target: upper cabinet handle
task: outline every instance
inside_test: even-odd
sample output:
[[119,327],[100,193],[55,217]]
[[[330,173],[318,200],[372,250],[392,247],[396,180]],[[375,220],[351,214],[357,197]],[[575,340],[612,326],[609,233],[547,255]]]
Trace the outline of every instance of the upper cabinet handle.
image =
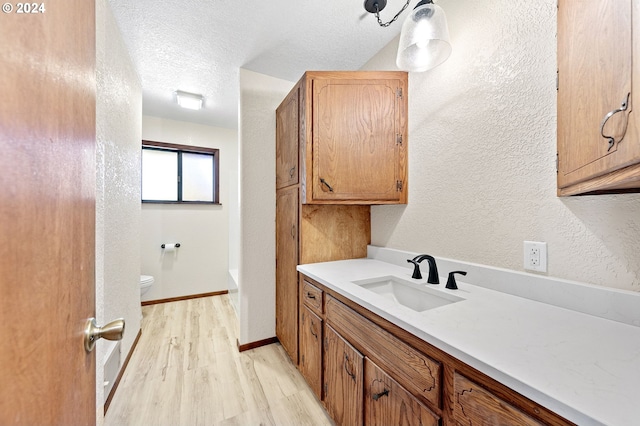
[[326,186],[329,190],[330,192],[334,192],[333,188],[330,185],[330,184],[326,182],[323,178],[320,178],[320,182]]
[[[609,146],[607,151],[611,150],[615,144],[615,138],[611,136],[604,135],[604,127],[606,123],[611,117],[617,113],[627,111],[629,104],[630,93],[627,93],[626,100],[622,102],[621,107],[611,111],[605,116],[601,124],[600,132],[602,137],[608,140]],[[621,138],[617,141],[619,142],[623,139],[626,131],[628,120],[625,125],[625,128]]]
[[294,177],[296,167],[295,166],[291,168],[289,172],[291,178],[293,178],[293,175]]

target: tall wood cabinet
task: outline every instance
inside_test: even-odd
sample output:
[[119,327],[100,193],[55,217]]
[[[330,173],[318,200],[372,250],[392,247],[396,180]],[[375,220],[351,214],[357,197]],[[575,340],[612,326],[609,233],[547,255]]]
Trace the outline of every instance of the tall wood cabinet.
[[[311,333],[308,313],[303,319],[298,308],[298,285],[296,268],[298,264],[366,257],[366,249],[370,241],[370,204],[402,204],[407,202],[407,74],[403,72],[306,72],[276,110],[276,335],[295,364],[299,362],[299,323],[304,322],[304,331]],[[306,338],[314,339],[310,333]]]
[[557,125],[558,147],[558,195],[572,195],[596,192],[613,192],[623,190],[640,190],[640,121],[633,109],[635,99],[640,99],[639,88],[631,83],[640,76],[640,0],[612,0],[594,1],[559,0],[558,11],[558,120]]

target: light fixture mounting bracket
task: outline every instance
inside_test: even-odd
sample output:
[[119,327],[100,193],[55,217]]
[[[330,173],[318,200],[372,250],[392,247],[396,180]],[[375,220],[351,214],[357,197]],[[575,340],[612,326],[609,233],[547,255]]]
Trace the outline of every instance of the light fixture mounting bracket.
[[386,7],[387,1],[388,0],[365,0],[364,5],[365,10],[370,13],[375,13],[381,11]]

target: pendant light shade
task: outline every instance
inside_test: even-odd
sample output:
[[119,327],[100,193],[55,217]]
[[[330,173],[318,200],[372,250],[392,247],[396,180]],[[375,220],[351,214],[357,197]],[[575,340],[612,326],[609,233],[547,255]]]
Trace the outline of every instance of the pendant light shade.
[[441,7],[432,3],[432,0],[421,0],[403,24],[401,32],[396,61],[398,68],[406,71],[419,72],[428,70],[442,64],[450,55],[452,50],[449,38],[449,33],[445,15]]

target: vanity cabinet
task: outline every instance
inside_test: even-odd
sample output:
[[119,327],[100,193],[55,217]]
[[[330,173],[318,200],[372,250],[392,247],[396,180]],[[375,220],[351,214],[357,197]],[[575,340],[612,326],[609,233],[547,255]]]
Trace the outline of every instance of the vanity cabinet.
[[[312,313],[322,322],[324,337],[321,359],[313,358],[322,365],[322,385],[321,399],[327,411],[337,425],[463,425],[572,425],[568,421],[471,367],[454,357],[384,319],[338,293],[300,273],[301,291],[300,306],[305,318]],[[301,325],[301,341],[307,341],[306,333]],[[316,382],[308,381],[314,389]],[[321,309],[316,301],[322,301]]]
[[636,0],[611,0],[598,2],[559,0],[558,9],[558,90],[557,115],[558,195],[572,195],[596,192],[612,192],[628,190],[640,191],[640,122],[633,110],[633,101],[640,98],[640,89],[632,84],[632,80],[640,78],[640,2]]

